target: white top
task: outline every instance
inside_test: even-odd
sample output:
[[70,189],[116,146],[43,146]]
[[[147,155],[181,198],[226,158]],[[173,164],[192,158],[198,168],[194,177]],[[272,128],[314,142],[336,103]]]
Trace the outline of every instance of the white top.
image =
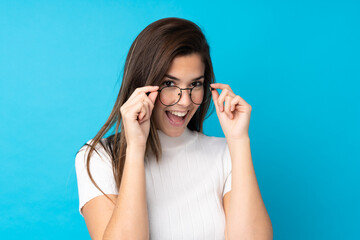
[[[186,129],[180,137],[170,137],[157,129],[159,136],[163,154],[158,165],[154,155],[145,158],[146,192],[149,219],[150,239],[160,240],[165,239],[204,239],[208,240],[213,239],[218,240],[225,239],[225,216],[223,206],[223,197],[225,193],[231,190],[231,158],[225,138],[205,136],[204,134]],[[112,170],[110,157],[100,145],[97,146],[100,156],[94,152],[90,161],[90,170],[95,181],[106,194],[118,194]],[[76,156],[75,163],[79,195],[79,211],[82,216],[81,209],[85,203],[93,198],[102,194],[92,183],[86,171],[85,159],[85,151],[80,151]]]

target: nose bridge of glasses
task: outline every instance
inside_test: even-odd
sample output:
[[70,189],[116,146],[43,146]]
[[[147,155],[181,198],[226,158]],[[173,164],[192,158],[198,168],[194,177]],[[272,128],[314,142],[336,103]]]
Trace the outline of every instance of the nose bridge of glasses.
[[[191,98],[191,88],[179,88],[179,92],[178,95],[179,97],[178,102],[183,102],[184,100],[184,98],[186,98],[189,100],[187,101],[192,101]],[[187,97],[185,96],[183,95],[188,95]]]
[[187,92],[189,95],[190,97],[193,89],[193,87],[191,88],[179,88],[182,96],[183,92]]

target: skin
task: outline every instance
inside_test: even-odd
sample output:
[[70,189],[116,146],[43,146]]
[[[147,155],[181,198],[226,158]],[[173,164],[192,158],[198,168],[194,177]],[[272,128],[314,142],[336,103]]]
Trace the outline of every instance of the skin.
[[[126,158],[122,180],[115,206],[111,207],[103,196],[91,200],[82,208],[91,237],[100,236],[99,239],[149,239],[149,231],[148,212],[146,200],[146,192],[144,158],[146,147],[146,141],[148,137],[150,126],[150,120],[151,114],[154,114],[155,120],[158,128],[166,134],[174,137],[182,134],[191,118],[195,113],[199,105],[193,104],[190,98],[188,91],[184,91],[180,100],[176,105],[169,107],[164,106],[157,98],[159,86],[144,86],[146,87],[137,88],[120,109],[125,129],[125,135],[127,142]],[[204,74],[204,66],[199,55],[194,55],[179,57],[174,59],[167,73],[179,79],[176,85],[182,88],[191,87],[192,82],[191,80]],[[167,122],[165,110],[189,111],[183,126],[177,127],[172,126]],[[105,215],[103,211],[105,206],[109,206],[108,207]],[[145,93],[150,92],[148,96]]]
[[[268,240],[273,239],[273,231],[271,221],[262,198],[260,190],[258,185],[252,160],[250,146],[250,140],[248,132],[252,107],[242,98],[234,93],[228,84],[215,83],[211,85],[215,89],[212,93],[217,115],[228,144],[232,165],[232,173],[231,190],[225,195],[223,200],[226,218],[226,226],[225,235],[226,239],[255,239]],[[220,95],[217,89],[223,90]]]
[[[189,92],[189,90],[182,91],[182,96],[180,100],[177,104],[168,107],[163,105],[157,97],[155,104],[153,112],[157,128],[159,129],[167,135],[173,137],[179,136],[183,133],[189,122],[197,110],[200,105],[193,104],[190,98]],[[204,75],[205,70],[205,66],[201,59],[201,57],[198,53],[185,56],[177,57],[173,60],[171,65],[167,73],[168,74],[177,78],[181,80],[179,81],[173,80],[166,77],[162,80],[167,81],[174,81],[171,85],[175,85],[182,88],[192,87],[193,79],[197,78]],[[181,127],[176,127],[170,124],[168,120],[165,112],[166,110],[177,111],[182,112],[189,111],[185,119],[185,123]],[[204,82],[204,78],[196,81]],[[164,84],[159,87],[165,86]]]
[[[92,239],[149,239],[149,232],[148,213],[146,200],[144,157],[150,125],[150,118],[153,113],[157,128],[169,136],[173,137],[180,136],[184,131],[187,125],[199,106],[191,102],[189,91],[184,91],[179,103],[169,107],[162,105],[158,98],[158,92],[159,86],[146,86],[137,88],[120,110],[122,115],[128,146],[122,181],[119,191],[119,195],[110,195],[116,202],[115,206],[109,203],[105,196],[99,196],[89,201],[83,208],[83,213]],[[271,222],[262,199],[256,178],[251,156],[248,130],[252,107],[243,99],[234,93],[228,84],[217,83],[210,85],[215,89],[212,93],[217,115],[228,144],[232,163],[232,190],[225,194],[223,201],[226,219],[225,239],[272,239],[273,235]],[[173,82],[181,88],[191,87],[192,80],[204,74],[204,65],[199,54],[178,57],[174,59],[167,73],[181,80]],[[184,124],[179,127],[172,126],[168,121],[166,115],[165,110],[189,111]],[[219,95],[217,88],[223,91]],[[151,92],[147,97],[146,92]]]
[[[165,85],[164,82],[172,81],[171,86],[175,85],[182,88],[192,87],[194,82],[193,79],[203,76],[205,71],[205,66],[199,54],[193,54],[185,56],[177,57],[172,61],[167,74],[179,79],[178,81],[165,77],[159,86],[148,86],[137,88],[121,108],[120,110],[122,114],[127,142],[133,146],[145,147],[149,132],[150,124],[150,118],[153,113],[154,116],[156,127],[167,135],[173,137],[180,136],[183,132],[200,105],[197,105],[192,102],[188,90],[182,91],[182,96],[178,103],[172,106],[166,106],[161,103],[159,99],[157,90]],[[184,112],[189,111],[185,119],[185,123],[179,127],[175,127],[168,122],[165,110],[166,111],[173,111]],[[204,78],[195,81],[203,83],[204,82]],[[145,94],[150,91],[149,97]]]

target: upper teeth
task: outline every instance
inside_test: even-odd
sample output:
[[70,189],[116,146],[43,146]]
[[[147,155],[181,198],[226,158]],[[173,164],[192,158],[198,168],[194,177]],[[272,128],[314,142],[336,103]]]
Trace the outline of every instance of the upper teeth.
[[186,112],[181,112],[169,111],[171,114],[182,117],[186,115],[188,113]]

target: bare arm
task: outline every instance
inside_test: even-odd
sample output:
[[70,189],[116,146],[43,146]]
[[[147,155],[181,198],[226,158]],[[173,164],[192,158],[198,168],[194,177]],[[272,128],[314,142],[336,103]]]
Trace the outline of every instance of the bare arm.
[[145,181],[144,158],[143,150],[132,148],[134,149],[127,149],[127,154],[121,183],[119,191],[119,195],[110,194],[108,195],[115,203],[115,205],[103,195],[94,198],[87,202],[82,209],[83,215],[90,235],[92,240],[109,239],[149,239],[148,215],[146,201]]
[[247,138],[241,141],[228,141],[232,164],[232,183],[231,181],[232,190],[224,195],[224,207],[226,215],[226,224],[228,239],[240,239],[245,237],[249,239],[273,239],[273,231],[271,221],[261,196],[253,166],[250,148],[250,139]]
[[[94,199],[84,206],[83,214],[90,233],[91,237],[96,236],[96,239],[102,239],[106,240],[115,239],[138,239],[145,240],[149,239],[149,229],[148,214],[146,196],[145,168],[144,157],[145,156],[146,144],[150,128],[150,118],[158,92],[159,86],[144,86],[146,87],[137,88],[123,105],[120,109],[124,126],[127,145],[125,163],[118,195],[115,202],[115,206],[109,207],[110,201],[103,196]],[[147,95],[148,91],[151,94]]]
[[127,153],[125,165],[118,196],[114,210],[109,222],[105,230],[103,238],[104,240],[113,239],[149,239],[149,231],[148,214],[146,198],[145,170],[144,161],[144,149],[131,148],[127,148]]
[[[232,168],[231,191],[225,194],[223,200],[226,219],[226,232],[225,237],[230,240],[241,239],[255,239],[268,240],[273,239],[273,231],[271,221],[262,198],[260,190],[257,181],[251,155],[250,144],[250,140],[248,132],[252,107],[242,98],[234,93],[228,84],[215,83],[210,86],[215,89],[212,92],[217,114],[222,128],[228,144],[231,160]],[[218,93],[217,88],[222,90],[221,94]]]

